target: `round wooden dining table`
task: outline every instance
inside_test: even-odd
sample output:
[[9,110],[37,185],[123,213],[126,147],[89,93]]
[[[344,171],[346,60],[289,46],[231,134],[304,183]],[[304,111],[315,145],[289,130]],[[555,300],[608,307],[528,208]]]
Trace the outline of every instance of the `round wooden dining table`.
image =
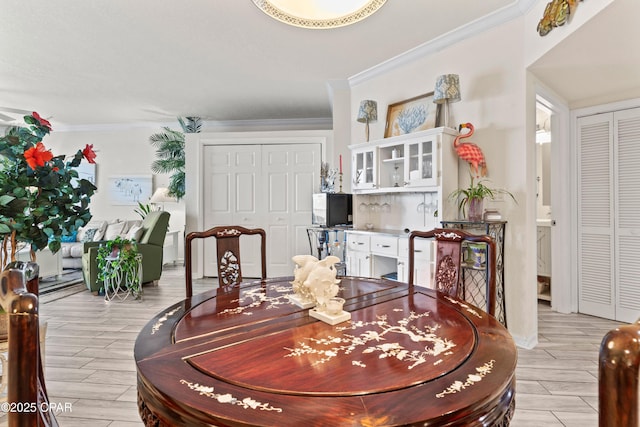
[[350,320],[334,325],[315,319],[288,298],[292,294],[291,277],[243,283],[229,289],[215,289],[184,300],[160,312],[141,330],[135,345],[138,385],[138,404],[142,421],[149,426],[505,426],[509,424],[515,406],[515,371],[517,355],[515,344],[509,333],[496,319],[466,302],[426,288],[383,279],[340,277],[340,296],[346,300],[344,307],[351,315]]

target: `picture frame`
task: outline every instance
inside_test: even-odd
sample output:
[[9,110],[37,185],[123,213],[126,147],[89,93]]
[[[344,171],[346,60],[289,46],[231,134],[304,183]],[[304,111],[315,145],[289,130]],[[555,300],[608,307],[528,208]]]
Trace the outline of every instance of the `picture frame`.
[[441,105],[433,103],[434,92],[430,92],[418,96],[395,103],[389,105],[387,109],[387,115],[384,136],[385,138],[419,131],[434,128],[440,120]]
[[146,204],[152,194],[152,175],[119,175],[108,177],[108,192],[110,201],[112,205],[131,205],[136,206],[140,203]]

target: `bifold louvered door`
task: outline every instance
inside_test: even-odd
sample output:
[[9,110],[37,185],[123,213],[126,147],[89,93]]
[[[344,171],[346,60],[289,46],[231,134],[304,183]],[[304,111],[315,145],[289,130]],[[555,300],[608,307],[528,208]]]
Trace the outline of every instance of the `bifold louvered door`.
[[600,114],[578,119],[578,280],[579,312],[628,322],[635,321],[640,315],[640,108],[612,113]]

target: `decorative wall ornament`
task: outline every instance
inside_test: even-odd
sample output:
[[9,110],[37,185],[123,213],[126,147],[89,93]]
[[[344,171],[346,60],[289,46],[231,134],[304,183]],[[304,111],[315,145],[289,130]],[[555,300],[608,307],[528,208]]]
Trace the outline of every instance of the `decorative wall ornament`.
[[538,22],[537,31],[540,36],[544,36],[550,32],[555,27],[561,26],[565,24],[575,12],[576,7],[577,9],[578,0],[551,0],[545,8],[542,19]]

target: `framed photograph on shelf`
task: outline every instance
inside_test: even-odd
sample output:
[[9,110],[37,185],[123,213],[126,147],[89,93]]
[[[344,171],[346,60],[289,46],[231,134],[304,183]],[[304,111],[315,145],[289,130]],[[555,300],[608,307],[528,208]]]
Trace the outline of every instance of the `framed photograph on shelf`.
[[427,129],[435,128],[439,120],[438,116],[440,113],[440,104],[433,103],[434,92],[430,92],[422,95],[389,105],[387,109],[387,115],[384,138],[411,133]]
[[132,205],[137,206],[139,202],[144,204],[148,202],[152,194],[152,175],[128,175],[126,176],[110,176],[108,179],[108,189],[110,202],[114,205]]

